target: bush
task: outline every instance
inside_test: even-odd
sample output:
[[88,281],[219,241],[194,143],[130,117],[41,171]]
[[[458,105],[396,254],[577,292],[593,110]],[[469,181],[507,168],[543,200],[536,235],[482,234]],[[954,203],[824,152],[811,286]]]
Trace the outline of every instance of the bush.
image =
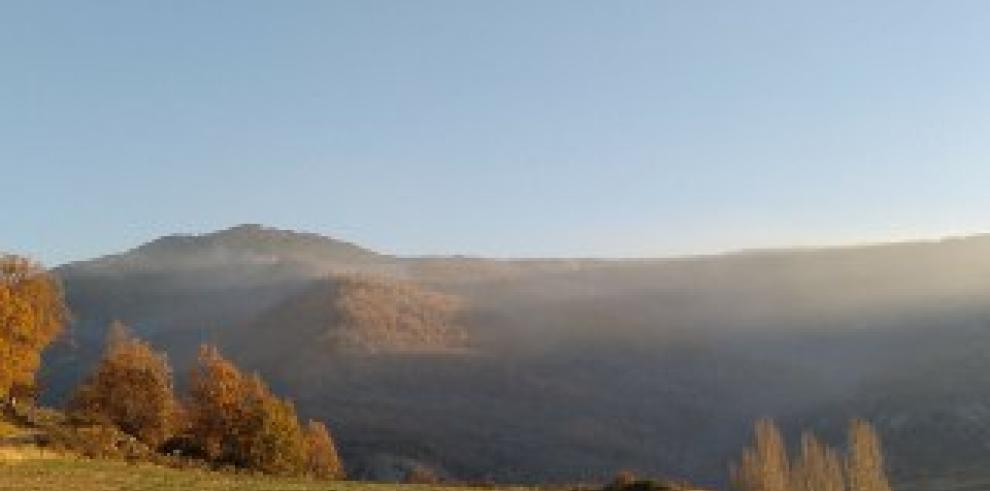
[[436,484],[440,482],[440,478],[435,470],[423,464],[416,464],[407,471],[404,481],[405,483],[414,484]]
[[98,424],[77,426],[73,425],[65,425],[48,428],[49,445],[57,450],[73,452],[91,458],[104,458],[136,460],[151,460],[156,452],[132,436],[125,433],[111,425]]
[[691,488],[686,484],[664,479],[644,479],[638,478],[631,470],[622,470],[616,474],[611,483],[604,487],[604,491],[679,491]]

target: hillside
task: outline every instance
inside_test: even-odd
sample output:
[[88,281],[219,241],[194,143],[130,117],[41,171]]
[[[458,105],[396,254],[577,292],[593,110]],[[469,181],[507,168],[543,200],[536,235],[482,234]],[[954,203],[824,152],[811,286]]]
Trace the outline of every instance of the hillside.
[[289,359],[307,359],[354,354],[435,354],[464,352],[469,347],[469,339],[459,317],[464,307],[459,297],[430,290],[407,281],[351,275],[343,276],[338,275],[315,281],[298,293],[290,296],[242,327],[231,332],[228,340],[221,333],[220,338],[245,363],[255,366],[268,362],[274,364]]
[[[933,475],[985,464],[988,380],[978,374],[990,372],[982,347],[990,345],[990,236],[845,248],[760,251],[694,258],[626,260],[496,260],[462,257],[407,258],[381,255],[335,239],[253,226],[242,226],[210,234],[164,238],[126,253],[59,267],[76,320],[72,340],[48,354],[46,401],[58,402],[99,351],[107,323],[118,318],[168,352],[182,384],[183,368],[200,341],[216,341],[239,363],[262,374],[298,402],[301,414],[330,421],[353,476],[391,479],[412,465],[428,465],[449,478],[527,482],[599,479],[625,467],[718,485],[725,479],[725,463],[738,451],[754,418],[774,415],[786,429],[812,425],[834,440],[849,414],[873,418],[884,436],[898,483],[913,481],[919,468]],[[362,288],[346,282],[365,277]],[[969,373],[958,384],[960,366]]]

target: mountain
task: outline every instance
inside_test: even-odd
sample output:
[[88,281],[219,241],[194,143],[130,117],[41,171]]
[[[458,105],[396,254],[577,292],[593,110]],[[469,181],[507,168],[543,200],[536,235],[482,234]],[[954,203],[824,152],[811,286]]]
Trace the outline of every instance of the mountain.
[[245,225],[209,234],[168,236],[124,253],[58,267],[75,320],[71,340],[50,351],[44,380],[47,401],[59,402],[99,355],[108,322],[118,318],[168,353],[180,380],[199,342],[214,342],[249,370],[257,370],[297,401],[301,414],[330,421],[353,475],[390,478],[419,463],[456,478],[523,482],[602,479],[623,468],[662,473],[712,485],[723,484],[726,464],[743,445],[752,419],[772,415],[794,434],[802,426],[815,427],[831,441],[840,438],[845,419],[854,414],[873,418],[886,440],[896,480],[906,484],[940,473],[976,473],[990,454],[990,369],[990,248],[990,236],[855,247],[759,251],[689,258],[612,260],[499,260],[465,257],[394,257],[323,236]]
[[108,256],[97,260],[74,263],[62,268],[67,270],[109,274],[129,272],[171,270],[189,270],[227,266],[260,266],[278,264],[312,268],[314,273],[325,270],[362,268],[389,262],[389,258],[350,243],[314,234],[285,231],[254,224],[244,224],[211,234],[197,235],[176,234],[160,238],[122,254]]

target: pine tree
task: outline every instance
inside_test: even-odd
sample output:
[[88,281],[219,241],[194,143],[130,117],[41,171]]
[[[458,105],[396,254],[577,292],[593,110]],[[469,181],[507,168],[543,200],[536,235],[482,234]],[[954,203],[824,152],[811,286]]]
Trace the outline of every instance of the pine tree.
[[10,255],[0,255],[0,402],[7,402],[14,387],[29,388],[34,387],[34,378],[41,361],[41,353],[60,333],[68,319],[68,311],[65,304],[61,287],[57,280],[39,265],[27,259]]
[[885,472],[882,451],[879,437],[873,426],[862,420],[857,419],[850,422],[848,434],[847,472],[850,491],[891,491]]
[[157,446],[172,434],[177,424],[178,406],[174,394],[171,369],[164,354],[154,351],[149,344],[132,336],[124,325],[118,322],[113,324],[104,356],[94,371],[77,390],[70,405],[71,411],[77,415],[101,422],[115,425],[125,432],[152,446]]

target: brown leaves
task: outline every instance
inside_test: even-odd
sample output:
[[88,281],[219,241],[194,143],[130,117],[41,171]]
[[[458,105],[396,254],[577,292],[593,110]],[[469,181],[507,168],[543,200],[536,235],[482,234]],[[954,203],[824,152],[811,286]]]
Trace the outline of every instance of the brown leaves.
[[154,447],[158,446],[173,434],[178,425],[178,407],[173,390],[171,369],[164,354],[155,352],[149,344],[130,335],[122,324],[116,323],[111,329],[111,335],[103,358],[88,379],[78,388],[70,406],[75,415],[97,422],[114,424],[123,431]]
[[62,330],[68,319],[68,311],[65,305],[61,286],[55,278],[36,263],[21,257],[8,255],[0,257],[0,397],[6,397],[14,385],[32,386],[35,374],[40,364],[40,354]]
[[[198,359],[191,374],[188,404],[183,408],[175,401],[170,369],[164,355],[156,352],[145,342],[130,335],[119,323],[111,331],[105,356],[93,373],[77,390],[71,406],[75,416],[102,425],[112,425],[154,447],[168,448],[175,443],[215,464],[236,466],[271,474],[298,475],[306,474],[325,479],[342,477],[343,471],[329,432],[323,424],[311,421],[304,432],[292,403],[273,394],[257,374],[246,376],[212,346],[201,346]],[[181,432],[177,438],[162,446],[167,438]]]
[[310,420],[307,425],[304,433],[307,457],[306,465],[309,474],[320,479],[339,479],[344,477],[344,471],[331,436],[326,426],[321,422]]
[[461,299],[455,296],[429,290],[412,283],[359,276],[342,276],[337,279],[338,291],[334,301],[334,309],[339,316],[338,323],[327,334],[328,341],[338,347],[356,349],[370,352],[387,351],[415,351],[464,348],[468,340],[467,331],[456,320],[463,308]]
[[342,477],[342,469],[329,433],[322,423],[311,422],[304,434],[292,403],[274,395],[258,375],[246,376],[212,346],[202,346],[198,362],[193,372],[188,410],[190,425],[189,432],[194,442],[201,446],[210,460],[258,470],[268,473],[293,475],[308,474],[322,478]]

